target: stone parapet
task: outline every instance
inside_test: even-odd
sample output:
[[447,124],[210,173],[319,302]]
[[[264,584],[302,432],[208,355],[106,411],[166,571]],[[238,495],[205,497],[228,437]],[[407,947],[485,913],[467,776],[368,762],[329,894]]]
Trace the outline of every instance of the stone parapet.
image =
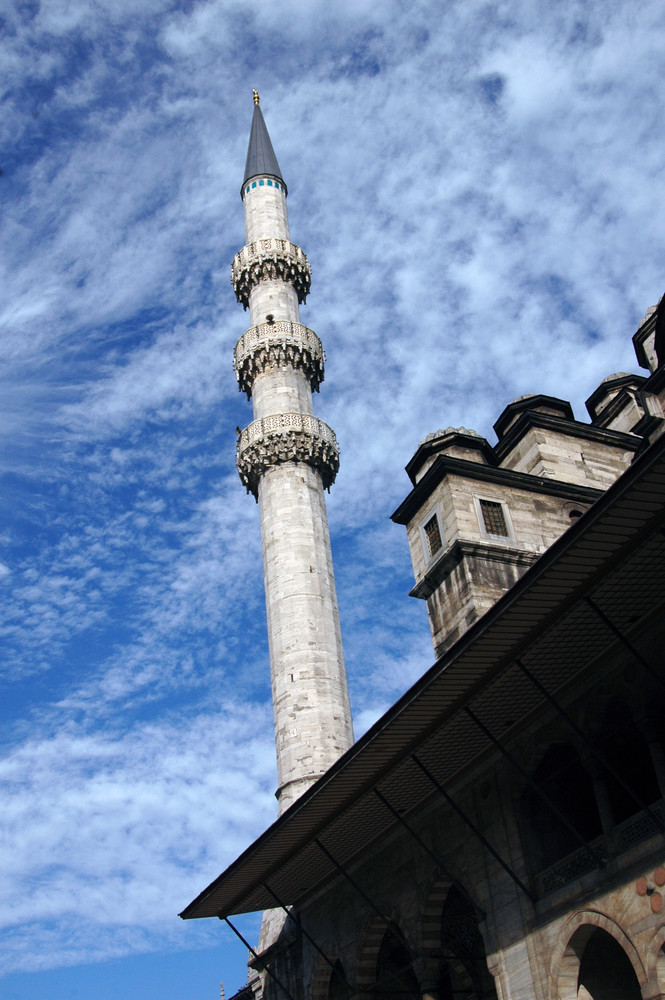
[[290,283],[296,291],[299,303],[304,303],[310,288],[311,270],[307,256],[298,246],[287,240],[274,238],[267,238],[254,241],[243,247],[233,259],[231,281],[238,301],[242,303],[244,308],[248,309],[250,292],[255,285],[263,281],[280,280]]
[[291,462],[303,462],[313,467],[319,474],[324,487],[329,488],[334,482],[339,466],[339,451],[336,436],[327,424],[314,416],[302,413],[281,413],[253,421],[238,437],[236,458],[239,475],[247,491],[258,497],[258,484],[265,471],[273,465]]
[[303,371],[313,391],[317,391],[324,378],[324,364],[325,356],[320,339],[312,330],[301,324],[289,322],[261,323],[247,330],[239,339],[234,350],[234,367],[240,390],[250,399],[255,378],[269,368],[289,366]]

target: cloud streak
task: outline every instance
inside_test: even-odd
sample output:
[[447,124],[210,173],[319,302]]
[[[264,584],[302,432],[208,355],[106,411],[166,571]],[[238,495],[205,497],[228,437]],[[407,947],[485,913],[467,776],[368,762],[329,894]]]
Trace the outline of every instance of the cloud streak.
[[[412,580],[406,540],[388,518],[410,487],[402,470],[421,438],[439,426],[466,425],[493,439],[492,423],[510,399],[533,390],[569,398],[581,418],[585,399],[609,371],[636,369],[629,336],[662,291],[665,209],[657,194],[665,163],[655,82],[664,74],[662,11],[657,3],[592,5],[574,0],[545,8],[526,3],[398,3],[222,0],[74,3],[21,7],[3,13],[5,91],[0,129],[4,210],[0,225],[0,442],[3,459],[0,577],[4,743],[0,766],[9,804],[0,862],[8,877],[0,945],[7,969],[49,968],[216,940],[210,928],[182,929],[171,917],[272,819],[274,776],[258,517],[234,470],[234,429],[252,418],[231,371],[232,345],[248,324],[228,281],[230,260],[244,241],[239,187],[251,114],[251,88],[256,86],[287,183],[292,234],[313,263],[312,295],[301,316],[324,340],[327,378],[314,405],[341,440],[342,466],[328,505],[356,732],[362,732],[433,659],[422,603],[407,599]],[[244,954],[228,957],[240,986]]]

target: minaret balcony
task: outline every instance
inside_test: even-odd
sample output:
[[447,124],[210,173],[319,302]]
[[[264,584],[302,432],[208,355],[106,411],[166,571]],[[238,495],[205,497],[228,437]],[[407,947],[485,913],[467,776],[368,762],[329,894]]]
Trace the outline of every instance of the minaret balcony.
[[308,464],[319,472],[324,487],[328,489],[334,482],[339,466],[339,449],[335,434],[327,424],[313,415],[294,412],[271,415],[253,422],[238,435],[236,460],[240,478],[247,491],[258,497],[258,485],[262,476],[271,466],[292,462]]
[[324,378],[324,366],[325,356],[320,339],[312,330],[299,323],[281,321],[260,324],[249,329],[239,338],[234,351],[234,367],[240,390],[245,392],[249,400],[255,378],[268,370],[289,367],[303,371],[310,384],[312,391],[317,391]]
[[287,240],[274,238],[268,238],[255,241],[243,247],[233,259],[231,281],[238,301],[247,309],[252,288],[262,281],[281,280],[292,284],[297,294],[299,303],[304,303],[310,290],[311,272],[308,258],[301,248]]

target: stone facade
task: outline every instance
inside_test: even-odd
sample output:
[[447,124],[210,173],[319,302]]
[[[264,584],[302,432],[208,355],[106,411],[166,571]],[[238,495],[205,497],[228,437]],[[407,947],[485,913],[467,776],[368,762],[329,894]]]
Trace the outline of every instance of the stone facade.
[[[541,1000],[635,1000],[665,996],[665,835],[665,779],[661,732],[655,724],[665,710],[665,695],[657,682],[635,691],[634,672],[621,649],[605,650],[601,681],[580,678],[556,707],[543,706],[525,725],[520,720],[489,759],[446,788],[455,801],[454,809],[438,796],[353,860],[329,885],[298,906],[298,927],[289,928],[269,957],[272,970],[295,996],[319,1000],[366,995],[450,1000],[460,995],[491,1000],[534,998]],[[659,663],[663,631],[662,622],[654,622],[642,634],[638,652],[649,661]],[[482,696],[471,702],[474,714],[488,712]],[[282,994],[269,976],[264,985],[271,998]],[[590,743],[574,733],[574,725],[593,739]],[[621,784],[631,786],[633,802]],[[298,928],[314,939],[315,947]]]
[[[254,991],[295,1000],[347,1000],[358,996],[444,1000],[465,996],[488,1000],[647,1000],[665,997],[665,747],[661,729],[665,708],[663,571],[662,492],[639,513],[651,526],[623,548],[624,566],[615,566],[632,508],[607,516],[605,568],[595,576],[594,548],[584,550],[584,528],[613,482],[617,497],[637,455],[648,459],[662,432],[663,368],[656,366],[648,377],[617,375],[605,380],[588,401],[592,424],[576,422],[566,402],[535,396],[511,403],[497,421],[497,447],[464,428],[436,432],[422,443],[407,468],[414,488],[394,518],[406,525],[416,580],[412,595],[427,600],[443,690],[459,686],[454,667],[464,653],[463,634],[482,635],[484,614],[501,636],[503,595],[529,595],[529,581],[544,559],[562,548],[590,568],[584,592],[574,588],[564,600],[557,597],[557,563],[544,627],[512,638],[510,664],[490,641],[483,681],[468,682],[467,693],[446,721],[412,736],[415,752],[381,768],[363,800],[332,808],[315,841],[334,863],[326,879],[307,882],[306,847],[295,848],[303,873],[292,886],[298,902],[277,939],[251,963]],[[362,757],[399,718],[399,704],[368,736],[355,758],[363,774]],[[426,756],[435,774],[429,793],[417,792],[419,762]],[[372,791],[387,808],[368,820]],[[402,702],[415,704],[426,695],[413,689]],[[660,441],[661,481],[665,487],[665,449]],[[329,786],[321,784],[321,816]]]
[[[393,515],[393,520],[406,525],[416,583],[410,595],[426,600],[435,653],[440,656],[521,577],[543,552],[627,469],[644,443],[660,434],[664,395],[660,375],[654,370],[650,378],[624,373],[608,376],[586,402],[592,423],[576,421],[569,402],[544,395],[523,396],[506,407],[494,426],[499,441],[495,447],[471,430],[453,427],[430,435],[421,443],[406,469],[415,488]],[[656,365],[654,341],[655,310],[650,311],[634,337],[639,362]]]

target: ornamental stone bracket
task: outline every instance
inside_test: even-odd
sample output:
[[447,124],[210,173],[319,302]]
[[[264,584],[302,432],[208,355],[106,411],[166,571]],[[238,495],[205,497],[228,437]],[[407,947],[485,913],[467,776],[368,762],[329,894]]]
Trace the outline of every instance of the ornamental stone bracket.
[[273,465],[294,462],[306,463],[319,472],[323,485],[328,490],[333,483],[339,467],[339,450],[335,434],[329,426],[314,416],[302,413],[282,413],[260,419],[253,422],[238,435],[236,461],[240,478],[247,491],[252,493],[258,500],[258,485],[263,474]]
[[259,282],[269,280],[282,280],[292,284],[297,294],[299,303],[304,303],[310,290],[311,270],[306,254],[296,245],[286,240],[270,238],[255,241],[245,246],[235,255],[232,266],[231,281],[238,301],[243,304],[244,309],[248,309],[250,290]]
[[263,323],[249,329],[239,338],[234,351],[234,368],[240,391],[244,391],[249,400],[255,378],[270,368],[283,368],[289,366],[303,371],[310,384],[312,391],[317,391],[324,378],[324,364],[325,356],[320,339],[312,330],[299,323],[281,322]]

